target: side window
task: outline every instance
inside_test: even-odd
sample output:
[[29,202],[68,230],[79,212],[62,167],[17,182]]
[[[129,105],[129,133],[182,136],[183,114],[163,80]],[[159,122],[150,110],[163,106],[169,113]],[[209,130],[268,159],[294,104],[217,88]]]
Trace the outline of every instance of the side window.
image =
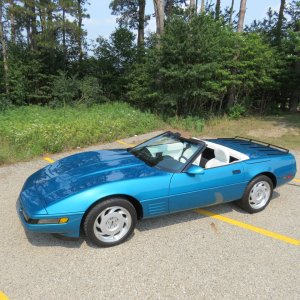
[[237,161],[238,161],[238,159],[234,157],[230,156],[230,160],[229,163],[231,163]]

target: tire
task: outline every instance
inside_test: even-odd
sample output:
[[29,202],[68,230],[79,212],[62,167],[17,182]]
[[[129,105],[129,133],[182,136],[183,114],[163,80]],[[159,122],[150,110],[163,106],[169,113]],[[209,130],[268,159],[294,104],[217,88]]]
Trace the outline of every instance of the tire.
[[95,205],[88,213],[83,223],[83,227],[85,234],[90,241],[94,244],[101,247],[108,247],[115,246],[122,243],[128,239],[128,238],[133,232],[137,222],[137,214],[133,205],[125,199],[121,198],[112,198],[103,201]]
[[246,211],[250,213],[256,213],[261,211],[265,209],[269,203],[272,197],[273,189],[273,184],[272,180],[268,177],[264,175],[260,175],[251,180],[247,187],[245,191],[242,199],[236,202],[237,205]]

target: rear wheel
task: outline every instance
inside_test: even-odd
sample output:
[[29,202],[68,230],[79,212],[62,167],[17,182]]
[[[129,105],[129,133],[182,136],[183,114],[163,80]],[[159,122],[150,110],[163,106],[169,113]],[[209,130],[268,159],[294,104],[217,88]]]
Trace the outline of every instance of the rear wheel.
[[99,203],[90,210],[86,217],[83,225],[85,234],[91,242],[99,246],[106,247],[114,246],[122,243],[133,233],[137,220],[137,216],[135,208],[130,202],[125,199],[119,198],[112,198]]
[[266,208],[270,201],[272,196],[273,190],[273,185],[272,180],[268,177],[264,175],[259,176],[254,178],[248,185],[245,191],[242,199],[236,202],[238,206],[239,206],[249,213],[254,213],[259,212]]

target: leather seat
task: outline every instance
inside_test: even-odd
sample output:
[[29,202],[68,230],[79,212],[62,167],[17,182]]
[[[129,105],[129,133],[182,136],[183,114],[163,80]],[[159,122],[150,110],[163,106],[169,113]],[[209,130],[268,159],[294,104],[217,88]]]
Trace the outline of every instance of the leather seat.
[[229,164],[230,159],[230,155],[229,154],[226,150],[219,148],[218,148],[214,150],[214,152],[215,158],[214,158],[210,160],[206,163],[205,168],[211,168],[220,166],[224,165]]

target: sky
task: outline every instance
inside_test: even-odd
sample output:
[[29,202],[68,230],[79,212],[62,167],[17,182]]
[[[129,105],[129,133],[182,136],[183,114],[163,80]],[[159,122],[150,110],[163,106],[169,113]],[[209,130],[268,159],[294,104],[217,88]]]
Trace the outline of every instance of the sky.
[[[90,16],[90,18],[84,20],[84,27],[88,33],[88,40],[94,40],[100,35],[107,38],[114,30],[117,25],[116,22],[116,16],[111,15],[111,11],[109,8],[109,4],[111,0],[90,0],[90,5],[87,6],[87,12]],[[247,0],[247,8],[245,20],[245,24],[249,24],[255,19],[262,19],[265,15],[269,7],[271,7],[276,10],[278,10],[280,6],[280,0]],[[153,0],[147,0],[146,13],[151,14],[153,13]],[[155,31],[155,21],[154,17],[152,17],[146,30]],[[226,7],[231,5],[231,0],[221,0],[221,6],[223,10]],[[240,0],[235,0],[235,5],[234,10],[238,13],[240,2]],[[197,2],[200,3],[200,0]]]

